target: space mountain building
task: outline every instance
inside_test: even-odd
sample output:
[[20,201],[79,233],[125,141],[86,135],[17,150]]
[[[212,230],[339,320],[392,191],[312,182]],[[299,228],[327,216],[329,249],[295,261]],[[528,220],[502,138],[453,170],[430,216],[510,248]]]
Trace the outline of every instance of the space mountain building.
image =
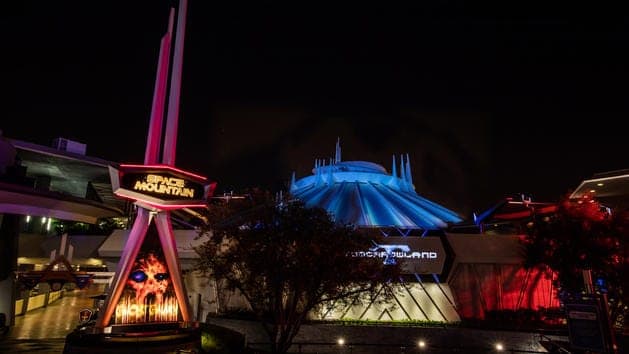
[[449,285],[439,282],[440,277],[446,274],[452,259],[443,230],[451,224],[461,222],[462,218],[452,211],[417,194],[413,186],[410,160],[408,155],[399,157],[399,169],[394,156],[390,175],[380,164],[362,161],[342,161],[340,145],[337,140],[335,158],[328,160],[316,160],[312,175],[296,180],[293,173],[289,193],[310,207],[322,207],[332,214],[336,221],[357,226],[364,231],[382,234],[385,241],[365,251],[365,255],[381,257],[386,265],[404,257],[403,271],[409,281],[403,285],[403,293],[396,296],[394,305],[383,305],[378,302],[350,305],[327,304],[321,310],[311,314],[313,319],[330,320],[346,319],[361,320],[424,320],[448,322],[460,321]]
[[420,196],[415,191],[412,180],[411,167],[408,155],[400,157],[399,175],[398,175],[395,156],[393,156],[392,173],[388,174],[385,168],[375,163],[362,161],[341,161],[341,149],[337,141],[335,158],[326,165],[326,160],[316,160],[312,175],[296,181],[294,173],[291,180],[290,193],[310,206],[322,207],[332,214],[337,221],[354,225],[364,228],[393,228],[401,230],[421,230],[425,233],[446,228],[448,224],[463,221],[458,215],[442,206]]
[[385,236],[382,241],[364,252],[365,256],[381,258],[386,265],[402,259],[403,285],[392,303],[384,304],[378,301],[350,305],[329,303],[311,314],[311,319],[328,320],[425,321],[456,322],[466,319],[482,319],[504,311],[535,310],[556,308],[558,303],[551,276],[539,269],[524,269],[519,234],[490,232],[479,228],[472,232],[466,231],[466,222],[456,213],[419,195],[414,188],[409,155],[394,157],[390,174],[379,164],[362,161],[342,161],[340,145],[337,140],[335,157],[328,160],[316,160],[311,175],[297,180],[293,174],[290,186],[291,195],[305,202],[307,206],[325,208],[339,222],[356,225],[363,232]]

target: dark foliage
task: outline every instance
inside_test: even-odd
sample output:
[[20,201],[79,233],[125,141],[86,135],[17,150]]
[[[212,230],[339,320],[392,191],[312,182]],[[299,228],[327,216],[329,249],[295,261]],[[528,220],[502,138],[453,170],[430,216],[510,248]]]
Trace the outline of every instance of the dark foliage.
[[525,248],[525,267],[540,267],[557,273],[557,283],[560,299],[586,292],[583,274],[583,270],[591,270],[593,282],[593,291],[608,294],[612,322],[617,326],[622,326],[628,311],[629,299],[628,295],[629,277],[629,212],[625,210],[612,211],[590,197],[577,200],[570,200],[566,198],[559,203],[557,212],[551,216],[535,216],[527,225],[527,234],[523,241]]
[[351,257],[352,252],[367,249],[371,240],[351,226],[337,224],[325,210],[318,208],[307,208],[301,201],[289,200],[278,201],[268,193],[253,190],[246,199],[233,199],[226,203],[211,206],[208,214],[209,226],[201,232],[210,236],[209,240],[196,250],[200,254],[199,269],[220,281],[229,289],[236,289],[247,300],[256,316],[263,324],[271,342],[273,352],[284,353],[312,309],[326,301],[358,301],[360,296],[373,296],[383,288],[388,289],[389,280],[398,279],[399,265],[385,267],[379,259]]

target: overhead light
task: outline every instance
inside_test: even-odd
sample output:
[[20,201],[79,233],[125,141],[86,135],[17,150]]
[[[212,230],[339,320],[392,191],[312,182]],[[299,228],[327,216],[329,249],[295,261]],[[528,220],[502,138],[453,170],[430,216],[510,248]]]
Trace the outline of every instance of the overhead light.
[[592,189],[588,192],[593,193],[597,192],[596,191],[595,189]]
[[495,345],[495,349],[498,351],[503,351],[504,349],[504,347],[502,343],[496,343]]
[[598,185],[596,186],[602,186],[605,184],[601,182],[600,182],[596,184]]
[[419,340],[418,343],[418,347],[421,348],[425,348],[426,344],[424,340]]
[[345,343],[345,342],[344,338],[339,338],[337,341],[338,345],[344,345]]

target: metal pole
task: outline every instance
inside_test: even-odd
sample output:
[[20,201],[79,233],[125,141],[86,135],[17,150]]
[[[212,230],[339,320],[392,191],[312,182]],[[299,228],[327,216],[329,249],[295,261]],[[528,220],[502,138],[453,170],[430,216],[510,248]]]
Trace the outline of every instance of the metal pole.
[[167,33],[163,36],[160,44],[160,48],[153,99],[152,106],[144,163],[147,164],[156,164],[159,159],[159,155],[162,137],[163,118],[165,107],[165,101],[170,61],[171,42],[174,17],[174,9],[171,8],[169,19],[169,24]]
[[150,212],[143,208],[138,208],[138,212],[119,261],[117,270],[112,283],[111,291],[105,304],[102,316],[98,319],[96,327],[104,328],[109,325],[110,320],[120,299],[122,293],[126,282],[134,265],[135,259],[140,249],[148,229],[150,220]]
[[594,292],[593,286],[592,279],[591,269],[583,269],[582,271],[582,275],[583,277],[585,290],[586,294],[593,294]]
[[168,104],[168,110],[166,126],[165,139],[162,163],[172,166],[175,166],[179,108],[183,59],[184,40],[187,8],[187,0],[180,0],[178,14],[176,34],[173,64],[173,68],[171,74],[171,79],[170,94]]
[[182,318],[184,322],[192,322],[192,317],[190,307],[184,284],[181,275],[181,268],[178,257],[176,243],[170,217],[170,212],[164,211],[157,214],[155,221],[164,256],[167,264],[175,294],[178,301]]

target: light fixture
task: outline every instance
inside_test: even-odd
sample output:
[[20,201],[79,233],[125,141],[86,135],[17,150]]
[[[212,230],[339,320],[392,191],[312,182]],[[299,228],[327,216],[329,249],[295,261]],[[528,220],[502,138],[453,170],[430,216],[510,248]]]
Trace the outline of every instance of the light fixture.
[[338,338],[337,343],[337,344],[342,346],[343,344],[344,346],[345,342],[344,338]]
[[418,347],[423,349],[424,347],[425,349],[426,344],[424,340],[419,340],[418,343]]
[[495,347],[496,351],[503,351],[504,349],[504,347],[502,343],[499,342],[495,344]]
[[596,186],[600,186],[599,187],[604,185],[604,183],[600,182],[596,184],[598,185]]
[[593,193],[597,192],[596,191],[595,189],[592,189],[588,192]]

